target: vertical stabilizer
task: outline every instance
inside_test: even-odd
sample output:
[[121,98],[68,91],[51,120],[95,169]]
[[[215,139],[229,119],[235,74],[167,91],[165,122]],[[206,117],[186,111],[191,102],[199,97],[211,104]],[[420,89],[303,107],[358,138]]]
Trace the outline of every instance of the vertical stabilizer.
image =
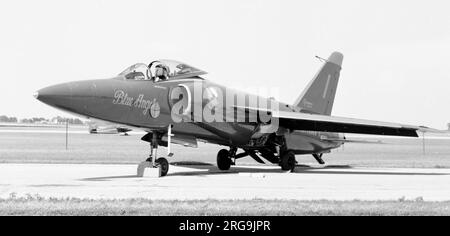
[[334,51],[319,71],[308,85],[303,92],[299,97],[293,105],[301,109],[300,111],[306,113],[318,114],[325,115],[331,115],[332,110],[337,88],[341,70],[343,59],[343,54]]

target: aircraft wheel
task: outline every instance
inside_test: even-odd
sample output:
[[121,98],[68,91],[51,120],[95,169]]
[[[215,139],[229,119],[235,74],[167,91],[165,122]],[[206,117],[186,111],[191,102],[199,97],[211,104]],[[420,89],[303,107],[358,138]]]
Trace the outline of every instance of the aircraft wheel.
[[223,149],[219,151],[217,155],[217,165],[220,170],[229,170],[231,165],[231,160],[229,151],[225,149]]
[[159,165],[161,169],[161,176],[166,176],[169,170],[169,163],[166,158],[158,158],[156,161],[157,165]]
[[294,170],[296,165],[295,154],[293,151],[287,151],[281,156],[280,165],[283,171],[292,171]]

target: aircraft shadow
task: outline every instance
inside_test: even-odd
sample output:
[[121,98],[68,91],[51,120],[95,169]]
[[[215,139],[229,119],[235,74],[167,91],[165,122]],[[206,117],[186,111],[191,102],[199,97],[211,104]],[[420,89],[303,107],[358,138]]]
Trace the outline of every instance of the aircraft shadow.
[[[273,174],[279,173],[280,174],[288,172],[283,171],[277,166],[273,166],[273,168],[262,168],[259,166],[233,166],[229,171],[221,171],[215,166],[209,163],[192,162],[180,162],[178,163],[171,163],[171,165],[181,167],[189,168],[188,171],[177,172],[168,174],[167,177],[176,176],[206,176],[230,174],[240,174],[244,173],[253,174],[258,174],[262,173]],[[313,167],[306,165],[297,165],[296,169],[290,173],[294,175],[311,174],[336,175],[376,175],[399,176],[412,176],[416,175],[423,176],[431,176],[450,175],[446,173],[435,173],[413,172],[383,171],[375,171],[355,170],[352,166],[346,165],[333,165],[321,167]],[[116,179],[124,179],[141,178],[135,175],[125,175],[121,176],[110,176],[86,178],[80,180],[82,181],[110,181]]]
[[231,169],[227,171],[222,171],[217,168],[218,167],[212,166],[182,166],[189,168],[199,170],[197,171],[193,170],[182,172],[170,173],[166,176],[201,176],[218,175],[229,174],[250,173],[282,173],[282,171],[278,168],[270,169],[266,169],[247,167],[231,167]]
[[[290,174],[307,174],[350,175],[376,175],[399,176],[412,176],[416,175],[423,176],[433,176],[450,175],[446,173],[437,173],[415,172],[381,171],[373,171],[357,170],[345,171],[345,169],[355,169],[348,165],[333,165],[322,167],[312,167],[305,165],[297,165],[296,169]],[[169,173],[168,176],[202,176],[223,174],[256,173],[278,173],[282,174],[287,172],[281,170],[278,166],[271,168],[261,168],[249,166],[245,166],[233,167],[228,171],[221,171],[216,167],[212,165],[206,166],[183,166],[194,169],[198,169],[200,171],[190,171],[173,173]]]
[[[204,163],[204,165],[194,165],[188,164],[186,165],[180,164],[176,166],[199,170],[197,171],[191,171],[193,170],[182,172],[170,173],[166,176],[204,176],[211,175],[230,174],[249,173],[247,174],[270,173],[287,173],[286,171],[282,171],[279,166],[274,166],[271,168],[260,168],[265,165],[257,166],[232,166],[230,170],[226,171],[221,171],[214,165],[208,163]],[[335,169],[339,168],[343,169],[346,168],[352,168],[351,166],[345,165],[339,166],[335,165],[337,166],[323,167],[321,169],[331,168]],[[297,165],[297,168],[313,168],[307,165]],[[297,172],[293,172],[294,174]]]
[[[448,175],[450,174],[444,173],[435,173],[413,172],[402,172],[388,171],[384,172],[370,171],[365,171],[361,170],[355,171],[326,171],[322,170],[325,168],[305,168],[303,169],[297,169],[292,173],[301,174],[322,174],[327,175],[325,174],[340,175],[375,175],[396,176],[415,176],[413,175],[422,176],[437,176]],[[336,169],[334,168],[327,168],[330,169]]]
[[115,179],[120,179],[137,178],[141,178],[136,175],[126,175],[122,176],[111,176],[99,177],[85,178],[79,180],[81,181],[107,181]]

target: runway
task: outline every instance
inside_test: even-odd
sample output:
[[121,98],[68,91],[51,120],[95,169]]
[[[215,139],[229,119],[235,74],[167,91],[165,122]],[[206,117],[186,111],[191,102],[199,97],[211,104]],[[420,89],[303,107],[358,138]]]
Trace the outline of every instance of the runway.
[[427,201],[445,201],[450,200],[450,169],[446,169],[356,168],[345,166],[318,168],[298,167],[294,173],[284,173],[276,166],[243,166],[233,167],[229,172],[221,172],[214,166],[205,165],[197,166],[170,166],[170,171],[168,176],[161,178],[139,178],[135,176],[137,165],[64,164],[0,164],[0,198],[18,197],[30,195],[48,198],[63,198],[67,197],[97,199],[125,199],[132,198],[185,200],[204,199],[258,199],[337,200],[397,200],[401,198],[410,199],[422,198]]

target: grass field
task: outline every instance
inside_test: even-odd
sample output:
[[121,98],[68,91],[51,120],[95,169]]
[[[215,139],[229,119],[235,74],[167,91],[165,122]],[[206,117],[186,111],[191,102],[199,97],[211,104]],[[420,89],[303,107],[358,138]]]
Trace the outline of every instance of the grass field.
[[[149,145],[140,140],[142,134],[133,134],[129,136],[113,135],[91,135],[87,133],[87,129],[78,128],[70,130],[79,132],[69,135],[69,148],[65,151],[65,133],[46,133],[32,132],[28,133],[16,132],[5,132],[5,130],[24,130],[38,131],[38,128],[0,128],[0,162],[7,163],[93,163],[116,164],[135,164],[147,158]],[[426,139],[426,155],[422,155],[422,140],[418,138],[387,138],[382,140],[385,144],[347,144],[342,148],[335,150],[331,153],[323,156],[328,165],[344,165],[370,167],[393,167],[450,168],[450,139]],[[182,162],[191,161],[215,164],[216,153],[222,147],[200,143],[199,149],[181,147],[177,145],[173,146],[174,157],[170,158],[170,162]],[[317,162],[309,155],[304,156],[297,156],[297,161],[301,164],[317,166]],[[256,164],[251,158],[238,159],[238,164]],[[64,128],[46,128],[50,131],[64,131]],[[158,153],[165,156],[166,150],[162,147]]]
[[280,215],[287,216],[293,215],[324,216],[344,215],[361,216],[411,216],[450,215],[450,202],[425,202],[420,199],[409,201],[401,199],[397,201],[302,201],[254,200],[232,200],[226,201],[210,200],[188,201],[154,201],[143,199],[111,200],[65,199],[44,199],[37,197],[30,196],[26,198],[12,198],[0,201],[0,215],[91,215],[153,215],[198,216],[237,216],[241,215],[252,216],[276,216]]

